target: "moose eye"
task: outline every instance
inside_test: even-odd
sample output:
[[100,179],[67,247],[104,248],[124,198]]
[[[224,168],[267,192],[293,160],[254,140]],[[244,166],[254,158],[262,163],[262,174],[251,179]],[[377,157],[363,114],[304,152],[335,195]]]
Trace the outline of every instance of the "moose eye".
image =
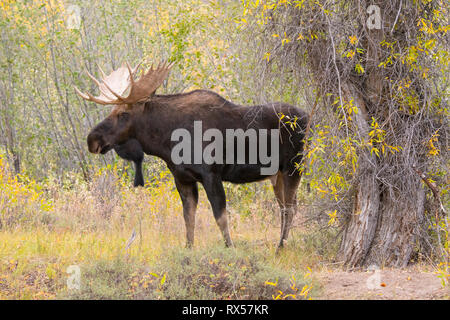
[[128,120],[130,115],[130,114],[126,112],[123,112],[119,114],[119,119],[122,120]]

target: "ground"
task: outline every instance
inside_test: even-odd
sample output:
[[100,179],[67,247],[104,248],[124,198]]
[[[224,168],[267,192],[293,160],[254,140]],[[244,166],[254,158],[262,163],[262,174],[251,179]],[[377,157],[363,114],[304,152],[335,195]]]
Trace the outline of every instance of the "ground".
[[[351,299],[390,300],[394,299],[405,300],[409,300],[450,299],[450,288],[442,286],[441,281],[433,271],[424,271],[417,267],[411,267],[406,269],[385,269],[379,270],[379,282],[373,271],[361,272],[347,272],[339,270],[325,271],[316,274],[316,278],[322,287],[322,292],[318,299],[325,299],[336,300]],[[370,289],[371,286],[375,287],[378,282],[379,284],[375,289]]]

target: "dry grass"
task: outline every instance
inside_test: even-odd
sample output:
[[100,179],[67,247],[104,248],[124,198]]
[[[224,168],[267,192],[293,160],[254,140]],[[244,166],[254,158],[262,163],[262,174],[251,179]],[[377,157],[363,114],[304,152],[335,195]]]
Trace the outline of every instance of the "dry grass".
[[[34,196],[27,195],[35,183],[16,181],[16,188],[7,177],[7,172],[2,169],[3,189],[8,188],[9,194],[4,193],[1,210],[3,222],[7,211],[10,218],[9,223],[0,230],[0,299],[48,299],[66,296],[67,266],[78,265],[89,271],[97,264],[120,261],[142,276],[142,270],[165,269],[157,264],[166,260],[165,268],[183,273],[181,269],[174,268],[180,255],[210,256],[221,261],[227,262],[221,272],[237,257],[256,255],[254,259],[260,266],[254,270],[255,286],[264,285],[265,280],[276,283],[278,276],[286,281],[294,275],[304,284],[302,273],[320,260],[313,254],[301,254],[305,247],[305,239],[299,229],[293,231],[290,244],[281,255],[275,256],[275,248],[279,235],[278,212],[268,183],[242,186],[226,185],[229,198],[229,205],[231,232],[236,245],[234,249],[225,249],[222,240],[203,190],[201,190],[197,215],[195,249],[178,252],[185,246],[185,231],[180,200],[169,172],[161,173],[149,181],[158,181],[143,188],[132,188],[128,177],[121,174],[117,167],[110,167],[98,172],[90,184],[74,180],[67,189],[53,182],[48,182],[40,186]],[[22,198],[21,206],[14,207],[14,212],[5,210],[15,192]],[[244,297],[228,291],[210,297]],[[109,297],[140,297],[105,293],[104,297],[95,295],[90,298]],[[127,251],[125,247],[133,232],[137,235]],[[267,292],[260,296],[248,292],[247,296],[267,298]],[[34,208],[23,215],[19,214],[23,208]],[[179,257],[172,261],[162,259],[168,256]],[[17,222],[10,217],[24,216]],[[159,298],[148,294],[145,298]],[[275,291],[274,297],[283,298]],[[262,279],[261,274],[266,274],[268,278]],[[172,298],[167,293],[163,298]],[[252,287],[247,282],[244,287]]]

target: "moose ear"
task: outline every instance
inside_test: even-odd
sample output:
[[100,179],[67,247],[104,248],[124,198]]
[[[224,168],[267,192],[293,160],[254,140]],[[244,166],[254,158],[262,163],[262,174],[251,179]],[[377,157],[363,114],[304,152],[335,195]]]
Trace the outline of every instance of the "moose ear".
[[119,114],[118,116],[119,120],[126,121],[130,118],[130,113],[125,111],[120,113]]

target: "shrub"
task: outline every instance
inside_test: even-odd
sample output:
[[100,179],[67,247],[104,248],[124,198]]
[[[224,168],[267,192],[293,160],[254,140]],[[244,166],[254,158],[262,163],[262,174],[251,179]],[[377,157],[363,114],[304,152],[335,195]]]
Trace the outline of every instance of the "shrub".
[[200,299],[302,299],[309,297],[311,287],[299,273],[291,274],[272,266],[270,262],[260,254],[253,252],[248,248],[240,248],[225,249],[221,245],[207,249],[192,250],[184,249],[175,249],[159,257],[154,264],[148,267],[119,259],[112,262],[105,261],[97,262],[82,269],[82,289],[78,292],[66,292],[66,297],[72,299]]
[[3,158],[0,154],[0,229],[5,228],[11,228],[20,225],[32,223],[49,223],[53,220],[51,214],[52,208],[52,202],[44,198],[39,184],[24,175],[13,175]]
[[[224,249],[221,245],[207,249],[194,251],[188,250],[175,250],[161,259],[156,266],[159,273],[167,274],[167,280],[161,288],[161,298],[166,299],[270,299],[287,297],[294,298],[301,298],[298,294],[304,285],[302,276],[298,274],[290,275],[286,272],[271,266],[270,262],[260,254],[248,248]],[[298,283],[299,278],[303,283]]]
[[129,299],[128,289],[132,276],[134,265],[127,262],[117,257],[116,259],[111,261],[107,260],[101,260],[85,266],[81,269],[81,290],[68,290],[61,293],[61,298],[84,300],[110,300],[108,299],[118,300]]

